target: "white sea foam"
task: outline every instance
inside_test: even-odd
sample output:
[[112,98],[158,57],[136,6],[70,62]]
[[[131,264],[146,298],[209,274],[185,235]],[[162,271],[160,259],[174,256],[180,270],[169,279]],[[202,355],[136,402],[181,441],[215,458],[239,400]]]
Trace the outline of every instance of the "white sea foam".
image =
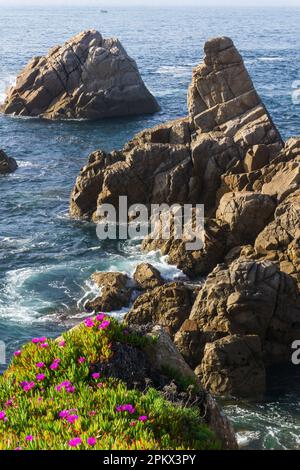
[[192,70],[192,66],[188,66],[184,65],[186,66],[160,66],[154,73],[162,75],[166,75],[181,76],[181,77],[186,76],[191,76]]
[[0,104],[4,103],[6,96],[7,91],[10,87],[15,85],[16,79],[17,78],[13,75],[7,75],[9,76],[0,79]]
[[285,58],[281,57],[259,57],[258,60],[263,61],[282,61],[286,60]]

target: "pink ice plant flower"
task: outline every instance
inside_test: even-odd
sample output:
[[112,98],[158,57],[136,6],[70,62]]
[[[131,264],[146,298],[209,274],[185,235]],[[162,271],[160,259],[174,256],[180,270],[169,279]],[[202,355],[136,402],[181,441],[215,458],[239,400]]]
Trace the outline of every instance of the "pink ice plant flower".
[[148,419],[149,418],[145,415],[143,415],[139,417],[138,420],[142,422],[146,422]]
[[7,421],[6,412],[4,411],[0,411],[0,422],[1,420],[5,422]]
[[22,351],[18,350],[14,352],[14,357],[18,357],[21,356],[21,352]]
[[29,382],[25,381],[20,384],[20,385],[23,389],[23,390],[27,392],[28,391],[29,391],[35,387],[35,383],[33,381]]
[[27,435],[25,438],[26,441],[33,441],[34,437],[31,435]]
[[97,321],[102,322],[104,320],[105,316],[105,314],[103,313],[101,313],[97,315],[96,318]]
[[60,358],[59,360],[58,358],[54,360],[52,364],[51,364],[49,368],[52,370],[56,370],[59,366],[60,362]]
[[64,347],[66,343],[63,339],[62,341],[61,341],[58,343],[59,347]]
[[96,443],[96,439],[93,437],[89,437],[87,440],[87,444],[90,446],[94,446]]
[[50,345],[46,342],[43,342],[41,345],[42,348],[46,348]]
[[70,381],[65,381],[55,387],[56,390],[60,392],[63,390],[61,389],[65,389],[67,393],[74,393],[75,391],[75,386],[72,385]]
[[40,373],[36,375],[36,380],[39,381],[43,381],[45,378],[46,376],[44,375],[46,374]]
[[36,337],[32,339],[32,343],[37,344],[41,343],[45,343],[47,338],[43,336],[44,337],[37,338],[39,337]]
[[95,380],[100,378],[100,373],[96,372],[92,374],[92,378],[95,379]]
[[45,367],[45,363],[43,362],[37,362],[36,365],[36,367],[40,368],[44,368]]
[[82,439],[78,437],[74,438],[68,441],[70,442],[68,443],[70,447],[76,447],[80,445],[81,445],[82,441]]
[[14,400],[10,399],[6,401],[5,406],[5,407],[9,407],[13,405],[13,401]]
[[119,412],[126,412],[126,411],[130,413],[130,414],[134,414],[135,412],[135,408],[130,404],[123,404],[125,405],[120,405],[116,407],[116,411]]
[[72,424],[79,418],[78,415],[73,414],[69,414],[65,419],[70,423],[72,423]]
[[89,328],[95,327],[94,326],[94,322],[92,318],[87,318],[85,321],[85,326]]
[[78,362],[81,364],[85,362],[86,361],[85,357],[79,357]]
[[110,322],[110,320],[105,320],[99,325],[98,329],[102,330],[103,329],[107,328],[109,326]]

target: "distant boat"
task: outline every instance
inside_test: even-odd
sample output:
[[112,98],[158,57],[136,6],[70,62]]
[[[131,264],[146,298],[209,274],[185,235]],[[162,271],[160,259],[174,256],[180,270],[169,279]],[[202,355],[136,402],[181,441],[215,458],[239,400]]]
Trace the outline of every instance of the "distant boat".
[[100,9],[101,13],[108,13],[108,11],[106,10],[101,9],[101,11]]

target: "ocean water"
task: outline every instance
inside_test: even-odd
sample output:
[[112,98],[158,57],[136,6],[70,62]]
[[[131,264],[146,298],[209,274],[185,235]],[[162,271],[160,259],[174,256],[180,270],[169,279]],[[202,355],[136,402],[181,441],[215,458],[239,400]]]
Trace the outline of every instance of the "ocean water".
[[[284,139],[299,134],[299,106],[292,102],[293,81],[300,80],[300,9],[214,9],[190,8],[166,10],[158,9],[113,9],[104,15],[98,8],[21,8],[0,6],[0,101],[4,99],[6,88],[13,84],[18,71],[34,56],[46,53],[49,48],[64,41],[84,29],[96,28],[105,36],[117,36],[130,54],[137,62],[146,84],[160,102],[161,111],[155,115],[91,123],[87,122],[49,122],[37,119],[16,118],[0,115],[0,147],[17,159],[20,168],[13,174],[0,178],[0,339],[7,344],[7,360],[15,349],[35,335],[55,336],[82,317],[82,304],[87,297],[92,297],[97,293],[89,278],[95,270],[120,270],[131,273],[141,260],[150,259],[169,280],[181,274],[175,269],[157,255],[140,254],[136,243],[100,242],[96,236],[94,224],[71,220],[68,216],[69,197],[76,177],[90,152],[99,148],[108,150],[120,147],[137,132],[145,128],[186,114],[186,95],[192,69],[203,57],[203,42],[212,36],[225,35],[232,37],[242,54],[256,86]],[[300,448],[300,372],[295,368],[281,370],[280,383],[270,375],[270,392],[263,402],[255,403],[233,401],[224,403],[225,409],[236,427],[241,446],[252,448]]]

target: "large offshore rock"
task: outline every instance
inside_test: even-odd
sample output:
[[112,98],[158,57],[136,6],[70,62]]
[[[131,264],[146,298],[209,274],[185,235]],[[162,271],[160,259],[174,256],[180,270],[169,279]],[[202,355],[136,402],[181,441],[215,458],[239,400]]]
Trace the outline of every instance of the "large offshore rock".
[[67,41],[64,45],[52,48],[46,56],[33,58],[17,78],[16,85],[9,90],[3,109],[4,113],[25,116],[40,116],[51,119],[96,119],[117,116],[123,116],[156,112],[159,108],[158,104],[146,87],[140,75],[135,61],[129,57],[118,39],[104,39],[100,33],[94,30],[89,30],[81,33]]
[[16,161],[12,157],[8,157],[4,151],[0,149],[0,174],[5,174],[13,172],[17,169],[18,166]]

